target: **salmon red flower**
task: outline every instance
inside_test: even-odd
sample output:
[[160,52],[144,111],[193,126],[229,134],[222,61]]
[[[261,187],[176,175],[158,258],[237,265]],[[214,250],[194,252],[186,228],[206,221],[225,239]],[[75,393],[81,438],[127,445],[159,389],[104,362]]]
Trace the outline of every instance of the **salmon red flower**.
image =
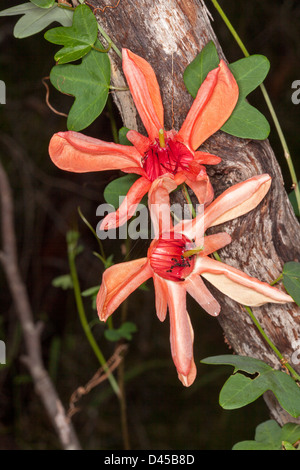
[[148,135],[147,137],[134,130],[128,131],[127,138],[133,145],[129,146],[106,142],[86,136],[82,133],[70,131],[56,133],[50,141],[49,154],[55,165],[64,170],[74,172],[87,172],[111,170],[119,170],[140,175],[131,188],[116,213],[109,214],[103,219],[100,229],[103,230],[122,225],[127,221],[143,197],[150,189],[154,181],[163,175],[169,174],[173,176],[176,185],[186,182],[196,195],[200,204],[209,204],[213,198],[213,190],[204,165],[219,163],[221,159],[214,155],[197,150],[204,141],[222,127],[231,114],[237,102],[239,93],[238,86],[231,72],[222,59],[218,67],[210,72],[201,86],[184,122],[178,132],[174,130],[164,131],[164,111],[158,83],[154,71],[148,62],[127,49],[123,49],[122,54],[123,70],[135,104]]
[[193,357],[193,330],[186,306],[186,293],[190,294],[208,314],[216,316],[220,313],[220,305],[210,292],[201,278],[202,277],[232,299],[242,304],[250,306],[259,306],[269,302],[284,303],[294,301],[291,297],[278,289],[258,280],[231,266],[216,260],[209,255],[231,243],[231,237],[224,232],[204,236],[209,227],[221,224],[247,213],[258,205],[268,191],[272,180],[269,175],[264,174],[250,179],[231,187],[211,203],[203,212],[198,214],[196,218],[180,222],[170,230],[168,210],[169,194],[176,186],[173,176],[162,176],[155,180],[149,194],[149,208],[157,230],[156,237],[152,242],[148,250],[147,257],[114,265],[104,271],[102,282],[97,298],[97,307],[99,318],[104,322],[131,293],[152,276],[154,282],[156,311],[158,318],[163,322],[169,310],[171,353],[180,379],[185,386],[191,386],[196,376],[196,369]]

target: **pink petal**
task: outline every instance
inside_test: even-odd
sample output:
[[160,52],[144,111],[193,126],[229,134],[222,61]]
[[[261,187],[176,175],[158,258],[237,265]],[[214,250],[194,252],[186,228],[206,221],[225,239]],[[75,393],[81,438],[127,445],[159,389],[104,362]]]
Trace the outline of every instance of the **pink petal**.
[[115,228],[121,226],[134,215],[138,205],[145,194],[147,193],[151,186],[151,182],[145,177],[141,177],[133,183],[126,196],[123,200],[120,206],[116,212],[109,213],[103,220],[100,226],[100,230],[107,230]]
[[153,278],[155,293],[155,297],[156,313],[160,321],[164,321],[166,316],[167,310],[168,288],[165,280],[163,279],[159,276],[155,274],[154,273]]
[[179,379],[185,387],[188,387],[193,384],[197,374],[197,371],[194,360],[192,360],[192,361],[189,373],[186,376],[180,373],[178,373],[178,377]]
[[207,288],[202,280],[198,274],[192,274],[187,278],[185,282],[187,291],[198,303],[206,312],[213,316],[217,316],[220,311],[220,305]]
[[169,232],[173,227],[172,220],[170,212],[170,204],[169,193],[177,188],[177,185],[174,180],[173,175],[166,174],[156,179],[153,183],[150,190],[148,196],[148,202],[150,213],[151,219],[153,226],[155,237],[158,237],[161,233],[165,232]]
[[274,287],[272,287],[268,284],[257,279],[249,276],[241,271],[226,264],[212,259],[208,257],[199,257],[198,255],[194,272],[200,274],[223,293],[241,304],[251,306],[260,306],[268,302],[279,303],[293,302],[293,299],[288,295]]
[[81,173],[86,172],[101,171],[118,169],[122,170],[131,167],[141,167],[141,156],[135,148],[130,146],[116,144],[103,141],[93,138],[77,132],[68,131],[66,132],[60,132],[56,134],[51,138],[49,146],[49,154],[54,164],[59,168],[68,171]]
[[127,49],[122,49],[123,66],[123,70],[127,80],[134,102],[149,136],[152,141],[157,137],[159,129],[164,128],[163,107],[159,87],[154,71],[148,62]]
[[229,69],[223,60],[221,60],[218,68],[214,69],[209,73],[199,89],[193,104],[177,136],[184,142],[187,142],[194,151],[209,137],[222,127],[230,116],[236,105],[238,99],[239,91],[236,81]]
[[203,249],[199,254],[199,256],[205,256],[209,255],[214,252],[219,250],[227,245],[231,242],[231,236],[225,232],[221,232],[219,233],[205,236],[203,239]]
[[186,309],[186,291],[183,283],[178,283],[166,280],[168,288],[168,301],[170,320],[170,336],[171,350],[174,363],[177,369],[178,374],[185,377],[187,382],[191,384],[188,379],[193,363],[193,331],[188,313]]
[[144,282],[152,276],[152,271],[147,261],[147,257],[114,265],[105,270],[103,274],[102,283],[99,290],[96,301],[97,305],[97,309],[100,320],[105,321],[119,306],[126,298]]
[[212,202],[205,212],[204,217],[204,222],[205,230],[209,227],[221,224],[245,214],[249,212],[259,204],[268,192],[271,184],[271,177],[267,174],[255,176],[245,181],[232,186],[225,191],[217,198]]
[[[188,238],[193,239],[202,237],[207,228],[226,222],[249,212],[257,206],[262,200],[270,188],[271,182],[271,177],[267,174],[263,174],[251,178],[245,181],[232,186],[225,191],[218,197],[205,209],[203,214],[200,212],[195,219],[185,224],[184,228],[178,226],[178,229],[182,231]],[[174,229],[177,230],[177,225]]]
[[206,174],[204,177],[198,180],[194,181],[188,178],[186,179],[186,183],[192,190],[196,196],[199,204],[207,205],[211,203],[213,199],[214,195],[214,191],[211,183],[208,176]]

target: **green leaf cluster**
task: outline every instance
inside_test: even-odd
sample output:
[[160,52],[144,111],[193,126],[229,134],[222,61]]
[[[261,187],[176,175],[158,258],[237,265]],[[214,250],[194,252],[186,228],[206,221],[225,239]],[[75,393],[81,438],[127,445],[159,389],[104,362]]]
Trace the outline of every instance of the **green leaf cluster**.
[[297,448],[295,445],[300,439],[300,425],[293,423],[287,423],[281,428],[277,422],[273,420],[269,420],[257,426],[255,434],[255,440],[248,440],[239,442],[233,446],[233,450],[300,450],[299,444]]
[[[22,15],[15,25],[13,33],[15,38],[25,38],[40,32],[54,22],[58,22],[65,27],[69,27],[72,25],[73,11],[57,7],[59,5],[53,1],[47,0],[36,0],[33,2],[29,2],[9,8],[0,12],[0,16],[9,16]],[[46,6],[42,7],[42,2]]]
[[234,372],[227,380],[221,390],[219,397],[219,402],[223,409],[236,409],[247,405],[253,402],[261,396],[268,390],[272,391],[280,404],[292,417],[296,417],[300,416],[300,390],[295,381],[287,374],[279,370],[275,370],[264,362],[254,358],[236,355],[221,355],[203,359],[201,362],[206,364],[223,365],[230,365],[234,366]]
[[132,334],[136,332],[137,328],[135,324],[131,322],[124,322],[119,329],[109,329],[105,330],[104,334],[106,338],[110,341],[114,342],[118,341],[122,339],[125,339],[129,341],[132,339]]
[[44,36],[46,40],[52,43],[65,46],[57,52],[54,57],[55,61],[59,64],[66,64],[64,63],[75,61],[81,58],[89,52],[95,44],[97,39],[98,27],[96,19],[89,7],[85,5],[80,5],[75,9],[72,26],[68,27],[60,27],[54,28],[46,32]]
[[[87,5],[82,4],[75,9],[72,26],[70,27],[59,27],[46,32],[45,38],[54,43],[65,46],[55,54],[55,58],[59,63],[53,67],[50,73],[50,80],[53,86],[61,92],[75,97],[74,102],[69,112],[67,120],[67,126],[69,130],[80,131],[89,126],[102,112],[106,104],[108,96],[110,84],[110,61],[107,54],[99,51],[104,49],[97,37],[98,28],[96,19],[90,9]],[[66,62],[79,60],[77,59],[82,59],[79,64],[71,64]]]
[[[270,131],[270,127],[268,122],[261,112],[249,104],[246,99],[248,95],[262,83],[268,73],[270,66],[268,59],[262,55],[254,55],[241,59],[228,65],[237,82],[239,89],[239,99],[233,112],[221,129],[227,133],[242,138],[262,140],[267,138]],[[188,91],[195,98],[200,87],[209,72],[218,66],[220,60],[214,42],[210,41],[187,67],[184,72],[184,81]]]
[[52,280],[52,285],[55,287],[62,288],[63,290],[72,289],[73,287],[73,283],[70,274],[66,274],[57,277]]
[[[68,115],[67,122],[67,126],[69,130],[79,131],[87,127],[100,115],[104,108],[108,97],[110,82],[110,62],[108,56],[95,50],[91,50],[82,60],[79,65],[69,64],[57,65],[53,67],[50,73],[50,79],[53,86],[60,92],[74,96],[75,100]],[[95,42],[101,47],[100,41]]]

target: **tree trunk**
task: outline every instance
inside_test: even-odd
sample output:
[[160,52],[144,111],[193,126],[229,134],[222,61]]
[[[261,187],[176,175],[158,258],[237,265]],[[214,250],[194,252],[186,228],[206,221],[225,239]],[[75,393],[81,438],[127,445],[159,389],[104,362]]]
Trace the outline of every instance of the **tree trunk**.
[[[223,261],[263,281],[270,282],[278,277],[286,261],[300,261],[300,234],[299,225],[285,191],[281,171],[269,142],[240,139],[219,131],[203,144],[202,149],[222,157],[222,164],[207,169],[217,196],[230,186],[258,174],[269,173],[273,180],[270,192],[256,209],[234,221],[218,227],[216,231],[226,230],[232,237],[232,243],[219,252]],[[94,6],[102,9],[94,11],[101,26],[119,48],[125,47],[149,61],[156,73],[161,90],[165,111],[165,129],[179,129],[193,101],[183,84],[183,73],[186,67],[202,49],[209,40],[213,40],[221,58],[226,59],[210,23],[210,14],[202,1],[180,0],[121,0],[116,8],[104,8],[103,4],[94,0]],[[281,367],[278,359],[262,338],[243,307],[216,290],[214,292],[222,307],[219,320],[227,340],[236,353],[261,359],[277,369]],[[279,305],[269,304],[263,307],[252,309],[269,337],[294,368],[300,373],[299,361],[292,358],[299,358],[299,354],[293,354],[299,346],[300,309],[294,304]],[[116,92],[114,97],[119,109],[124,125],[132,129],[143,130],[129,92]],[[273,418],[282,424],[288,421],[300,422],[283,411],[272,394],[266,393],[265,398]],[[113,86],[121,86],[126,84],[122,75],[120,58],[111,50]]]

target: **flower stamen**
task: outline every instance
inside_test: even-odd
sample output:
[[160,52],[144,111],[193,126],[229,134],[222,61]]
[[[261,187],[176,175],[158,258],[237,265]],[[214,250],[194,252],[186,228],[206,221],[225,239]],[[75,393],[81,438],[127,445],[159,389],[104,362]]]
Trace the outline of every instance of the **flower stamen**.
[[194,255],[199,253],[200,252],[204,250],[204,246],[199,246],[201,247],[196,247],[192,249],[185,251],[182,256],[185,258],[189,258]]
[[160,129],[158,133],[159,135],[159,144],[161,148],[165,148],[166,147],[164,135],[164,130],[162,129]]

